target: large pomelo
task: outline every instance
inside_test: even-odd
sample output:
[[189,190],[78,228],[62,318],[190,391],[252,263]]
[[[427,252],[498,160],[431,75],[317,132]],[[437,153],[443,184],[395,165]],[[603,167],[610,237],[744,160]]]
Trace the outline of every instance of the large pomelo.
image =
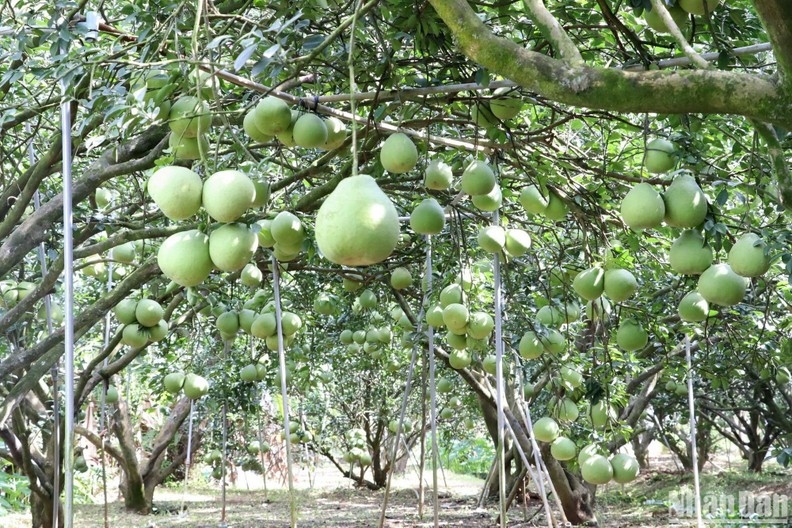
[[271,136],[281,133],[290,127],[292,120],[292,113],[288,106],[283,100],[271,96],[267,96],[261,99],[253,111],[254,116],[253,124],[264,134]]
[[135,313],[135,317],[139,324],[145,327],[152,327],[158,324],[164,315],[164,310],[160,304],[156,300],[150,299],[142,299],[136,304]]
[[433,235],[441,232],[445,224],[445,212],[435,198],[426,198],[414,209],[410,216],[410,226],[416,233],[426,235]]
[[552,221],[561,221],[566,217],[568,210],[566,203],[555,191],[549,191],[548,205],[544,212],[546,218]]
[[235,222],[252,204],[256,195],[256,190],[254,184],[246,174],[235,170],[223,170],[213,174],[204,182],[202,195],[203,205],[209,215],[214,219],[220,222]]
[[551,454],[556,460],[563,461],[570,460],[574,458],[577,452],[577,449],[575,443],[567,437],[560,436],[551,443]]
[[222,271],[231,272],[240,270],[248,264],[253,256],[258,246],[258,237],[247,225],[240,223],[229,223],[223,225],[211,232],[209,236],[209,247],[210,257],[215,267]]
[[621,204],[621,215],[626,225],[632,229],[647,229],[657,227],[662,223],[665,213],[665,205],[661,196],[650,183],[642,182],[633,187],[624,198]]
[[474,339],[485,339],[490,336],[494,329],[494,321],[491,315],[485,312],[473,312],[470,316],[467,326],[467,335]]
[[711,266],[713,259],[713,254],[712,250],[698,231],[694,230],[688,230],[682,232],[678,238],[672,243],[669,254],[669,263],[672,269],[676,272],[685,275],[697,275],[702,273]]
[[494,96],[489,102],[489,107],[493,115],[499,119],[505,121],[516,117],[522,109],[523,105],[523,101],[518,97],[506,95],[514,90],[506,86],[495,90],[493,94]]
[[391,272],[390,281],[391,285],[394,289],[399,290],[407,288],[412,284],[412,276],[408,268],[402,267],[397,267]]
[[489,212],[493,212],[501,208],[502,202],[502,192],[499,185],[496,184],[490,192],[486,194],[472,196],[472,202],[475,207],[482,211]]
[[449,356],[449,365],[453,368],[457,370],[463,369],[468,367],[471,363],[471,358],[469,353],[465,350],[453,350]]
[[678,0],[677,4],[686,12],[698,16],[704,16],[707,12],[712,13],[719,4],[721,0]]
[[122,299],[112,310],[119,322],[124,325],[130,324],[136,322],[135,309],[136,311],[137,301],[131,298]]
[[573,281],[573,289],[585,300],[591,301],[601,296],[604,290],[604,278],[605,274],[604,269],[598,266],[584,270],[577,274]]
[[685,295],[680,302],[678,306],[678,314],[683,321],[692,322],[699,322],[704,320],[708,317],[709,309],[709,304],[705,298],[697,291],[692,291]]
[[[676,149],[673,143],[663,138],[655,138],[647,143],[645,153],[645,166],[648,172],[653,173],[663,173],[669,171],[674,167],[675,161],[673,156]],[[656,13],[649,14],[649,12],[645,12],[645,16],[648,22],[656,17]]]
[[770,260],[766,252],[767,245],[756,233],[746,233],[740,237],[730,250],[728,256],[728,263],[734,272],[744,277],[757,277],[763,275],[769,268],[770,264]]
[[327,118],[324,123],[327,131],[327,139],[321,148],[325,150],[333,150],[341,146],[345,142],[347,135],[347,131],[345,125],[340,119],[330,116],[332,117]]
[[537,185],[529,185],[521,190],[518,200],[522,206],[528,213],[535,214],[541,214],[545,213],[549,203],[547,196],[545,196]]
[[159,267],[164,275],[178,284],[185,287],[196,286],[208,277],[212,270],[213,266],[209,250],[209,237],[198,230],[190,230],[169,236],[159,248],[157,259]]
[[200,159],[202,155],[205,156],[209,155],[210,144],[205,134],[200,134],[195,137],[188,137],[182,136],[172,133],[169,137],[169,147],[175,159],[194,160]]
[[440,305],[443,309],[450,304],[455,303],[464,303],[466,297],[462,285],[456,283],[452,283],[442,289],[439,297]]
[[521,229],[507,229],[505,235],[505,250],[513,257],[519,257],[524,255],[531,248],[531,238],[529,233]]
[[380,153],[380,160],[384,168],[389,172],[399,174],[407,172],[414,168],[418,159],[418,152],[417,148],[411,139],[405,133],[395,133],[388,137],[382,145]]
[[735,273],[728,264],[723,263],[713,265],[701,274],[699,278],[697,287],[698,291],[709,303],[724,306],[731,306],[737,304],[743,299],[746,289],[746,279]]
[[271,235],[275,242],[283,246],[292,247],[297,247],[303,242],[305,235],[303,225],[300,219],[295,215],[288,211],[281,211],[272,221],[269,227]]
[[611,269],[604,272],[604,292],[613,302],[622,302],[630,298],[635,292],[638,286],[637,281],[632,273],[625,269]]
[[193,373],[188,373],[185,378],[183,388],[185,395],[189,398],[195,400],[207,394],[209,390],[209,384],[207,380],[201,376]]
[[623,484],[630,482],[636,478],[639,473],[640,469],[637,459],[629,454],[620,453],[613,456],[610,461],[613,471],[613,480],[618,483]]
[[210,127],[212,118],[209,106],[205,103],[197,98],[192,96],[183,96],[176,100],[171,107],[170,111],[168,124],[173,133],[181,137],[195,137],[207,131]]
[[135,244],[132,242],[128,242],[114,247],[110,253],[112,259],[118,262],[126,264],[130,264],[134,261],[136,253]]
[[180,392],[184,384],[185,378],[184,373],[180,372],[173,372],[166,375],[163,379],[163,385],[166,391],[172,394]]
[[260,208],[265,206],[269,200],[271,193],[270,183],[266,180],[250,180],[253,182],[255,190],[255,197],[251,204],[251,208]]
[[327,128],[323,120],[318,115],[311,113],[303,113],[296,121],[293,127],[292,135],[297,146],[308,148],[320,148],[324,146],[327,141],[328,133]]
[[563,397],[558,403],[555,410],[558,420],[565,422],[574,422],[579,417],[579,410],[576,403],[568,397]]
[[594,454],[586,459],[580,466],[581,471],[581,475],[585,481],[591,484],[600,485],[608,483],[613,478],[613,469],[609,460],[602,455]]
[[497,183],[494,173],[487,163],[479,160],[473,160],[465,169],[461,177],[461,190],[471,196],[487,194],[492,191]]
[[379,187],[374,179],[367,175],[359,175],[343,179],[320,207],[315,221],[315,236],[319,249],[328,260],[337,264],[349,266],[365,266],[381,262],[390,256],[396,247],[399,239],[400,228],[397,211],[389,198]]
[[617,331],[616,338],[617,345],[624,350],[629,352],[639,350],[645,347],[648,342],[648,333],[636,322],[631,320],[627,320],[622,322]]
[[475,103],[471,108],[471,118],[479,127],[486,128],[490,128],[497,125],[498,121],[490,109],[486,101],[481,101]]
[[424,184],[428,189],[439,190],[445,190],[451,187],[453,177],[452,168],[442,160],[438,159],[433,159],[428,164],[424,174]]
[[443,320],[445,325],[452,330],[464,329],[469,320],[469,311],[464,305],[457,303],[451,303],[443,309]]
[[506,232],[504,228],[498,225],[483,226],[479,231],[478,238],[478,243],[483,249],[489,253],[499,253],[504,249],[506,241]]
[[663,199],[665,206],[665,213],[664,220],[670,226],[682,228],[694,228],[704,221],[707,211],[707,203],[706,196],[692,176],[683,174],[676,177],[663,195]]
[[274,134],[267,134],[258,128],[255,108],[254,108],[247,112],[243,120],[243,129],[251,139],[259,143],[268,143],[274,138]]
[[191,170],[184,167],[174,166],[166,166],[159,169],[152,174],[147,183],[147,191],[164,215],[170,219],[176,221],[185,219],[197,213],[202,203],[202,190],[203,186],[200,176]]
[[122,332],[121,342],[126,345],[132,348],[140,348],[146,345],[148,341],[148,335],[144,327],[136,323],[124,325]]
[[560,429],[556,421],[549,417],[540,417],[536,422],[533,423],[533,430],[532,428],[533,435],[538,441],[545,442],[553,442],[559,435]]

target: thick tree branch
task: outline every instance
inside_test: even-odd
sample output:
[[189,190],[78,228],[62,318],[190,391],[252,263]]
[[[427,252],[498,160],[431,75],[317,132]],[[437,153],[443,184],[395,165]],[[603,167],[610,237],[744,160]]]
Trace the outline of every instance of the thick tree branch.
[[792,22],[792,3],[788,0],[754,0],[754,5],[761,21],[768,34],[778,66],[780,79],[783,85],[788,89],[792,88]]
[[553,46],[559,54],[561,59],[571,64],[583,64],[583,59],[578,49],[556,18],[549,12],[542,0],[522,0],[528,12],[530,17],[537,26],[542,34]]
[[771,80],[763,76],[730,71],[710,70],[660,71],[632,72],[607,68],[573,65],[525,49],[513,41],[494,35],[478,17],[465,0],[429,0],[452,32],[461,51],[470,58],[488,69],[552,100],[575,106],[623,112],[688,113],[709,113],[742,115],[792,128],[792,96],[782,90]]

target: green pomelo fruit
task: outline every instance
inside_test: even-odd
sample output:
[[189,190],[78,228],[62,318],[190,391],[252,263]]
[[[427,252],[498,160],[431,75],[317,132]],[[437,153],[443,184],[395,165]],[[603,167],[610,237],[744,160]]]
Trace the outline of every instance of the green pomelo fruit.
[[562,354],[566,349],[567,344],[564,335],[556,329],[549,329],[546,336],[540,339],[546,352],[557,355]]
[[616,340],[619,347],[628,352],[642,349],[648,344],[648,334],[640,325],[633,321],[628,320],[621,323],[617,331]]
[[243,130],[253,141],[260,143],[269,143],[274,138],[274,134],[267,134],[258,128],[255,107],[245,114],[243,121]]
[[293,110],[290,112],[291,116],[290,122],[286,129],[276,134],[276,138],[286,147],[295,147],[296,143],[293,136],[293,128],[300,116],[300,112],[296,110]]
[[505,233],[505,248],[508,254],[515,258],[523,256],[530,249],[532,241],[529,233],[521,229],[507,229]]
[[353,338],[353,334],[352,330],[348,329],[344,329],[339,335],[339,339],[342,344],[347,345],[354,343]]
[[277,243],[273,247],[273,254],[279,262],[289,262],[297,258],[300,254],[302,246],[293,247],[289,246],[285,246]]
[[172,394],[176,394],[182,389],[185,379],[184,373],[180,372],[174,372],[166,375],[163,379],[163,385],[166,391]]
[[238,312],[234,311],[228,311],[220,314],[216,320],[216,328],[222,333],[232,335],[238,333],[240,324]]
[[145,346],[148,341],[148,336],[144,327],[136,323],[132,323],[123,327],[121,342],[126,345],[132,348],[139,348]]
[[163,274],[171,280],[184,287],[196,286],[205,280],[211,273],[213,266],[209,251],[209,237],[197,230],[189,230],[169,236],[158,249],[157,262]]
[[258,267],[258,266],[252,263],[249,263],[244,266],[240,275],[240,280],[244,285],[255,288],[259,286],[263,279],[263,272]]
[[113,203],[117,197],[117,193],[115,191],[102,187],[96,188],[95,197],[97,207],[101,209],[105,209]]
[[677,5],[686,12],[698,16],[705,16],[706,13],[712,13],[719,4],[721,0],[678,0]]
[[240,369],[240,379],[244,382],[254,382],[258,380],[258,370],[256,364],[249,364]]
[[479,210],[487,212],[493,212],[501,208],[502,202],[502,193],[500,187],[496,184],[488,194],[476,195],[472,197],[472,203]]
[[544,214],[549,204],[549,200],[547,196],[545,196],[537,185],[529,185],[521,190],[518,200],[526,212],[533,214]]
[[588,457],[580,466],[582,478],[588,483],[596,485],[603,485],[609,482],[613,476],[613,469],[608,459],[601,455],[595,454]]
[[252,180],[255,190],[255,195],[251,205],[252,208],[261,208],[265,206],[269,200],[271,192],[269,181]]
[[766,273],[770,266],[770,259],[766,253],[767,245],[756,233],[746,233],[740,237],[730,250],[728,256],[728,263],[734,272],[744,277],[758,277]]
[[[648,172],[655,174],[663,173],[673,169],[675,162],[674,155],[676,148],[672,142],[662,138],[655,138],[647,143],[645,153],[644,163]],[[650,17],[654,20],[657,19],[655,11],[650,15],[648,11],[644,13],[648,21]],[[657,30],[657,31],[665,32],[665,25],[663,24],[663,30]]]
[[108,386],[105,397],[105,402],[111,405],[117,403],[119,399],[119,394],[117,388],[114,386]]
[[427,324],[435,328],[441,328],[445,326],[443,318],[443,309],[440,305],[436,304],[428,309],[425,317]]
[[275,240],[272,236],[271,230],[272,220],[270,219],[263,219],[258,221],[255,223],[259,226],[259,230],[257,234],[260,246],[266,248],[272,248],[275,244]]
[[166,217],[175,221],[186,219],[197,213],[201,206],[203,185],[200,176],[191,170],[183,167],[175,166],[167,166],[159,169],[150,176],[147,185],[148,193]]
[[551,191],[549,194],[549,198],[548,205],[544,212],[546,218],[552,221],[561,221],[566,217],[568,210],[567,206],[564,200],[555,193]]
[[664,220],[669,226],[683,228],[693,228],[704,222],[707,211],[707,203],[706,196],[692,176],[683,174],[676,177],[663,195],[665,210]]
[[210,257],[215,267],[222,271],[231,272],[243,269],[251,260],[258,246],[258,237],[247,225],[239,223],[229,223],[221,226],[213,231],[209,236],[209,247]]
[[320,207],[315,222],[315,234],[317,245],[324,256],[330,261],[340,265],[353,266],[365,266],[381,262],[389,257],[395,249],[399,239],[400,226],[397,211],[389,198],[379,187],[372,177],[365,175],[359,175],[343,179]]
[[515,118],[523,108],[523,102],[520,98],[506,95],[513,90],[505,86],[504,88],[499,88],[494,91],[494,96],[489,102],[489,107],[493,115],[499,119],[504,121]]
[[151,327],[157,325],[164,315],[164,310],[158,302],[152,299],[142,299],[136,304],[135,315],[136,319],[139,324],[146,327]]
[[557,327],[564,323],[564,316],[558,308],[550,305],[542,306],[537,312],[536,317],[537,322],[549,327]]
[[618,483],[623,484],[629,483],[638,476],[640,469],[639,463],[636,458],[628,454],[618,453],[611,458],[610,462],[613,472],[613,480]]
[[527,331],[520,340],[519,345],[519,352],[521,357],[525,359],[535,359],[541,356],[544,352],[544,346],[538,336],[532,331]]
[[637,281],[634,276],[630,271],[623,269],[610,269],[605,272],[604,277],[604,293],[614,302],[622,302],[630,298],[635,292],[638,286]]
[[428,164],[424,174],[424,184],[426,188],[434,190],[446,190],[450,188],[453,180],[453,174],[451,166],[439,159],[432,159]]
[[195,137],[207,131],[211,125],[212,117],[209,106],[205,103],[197,98],[192,96],[183,96],[176,100],[172,105],[169,113],[168,122],[171,131],[180,137]]
[[306,148],[322,148],[327,141],[328,135],[327,127],[322,119],[318,115],[311,113],[305,113],[298,118],[293,127],[292,134],[295,143],[298,146]]
[[234,222],[252,205],[256,192],[254,184],[246,174],[235,170],[224,170],[212,174],[204,183],[202,197],[203,205],[209,215],[214,219],[220,222]]
[[551,456],[557,460],[562,461],[572,460],[577,454],[577,449],[575,443],[567,437],[560,436],[551,443]]
[[443,229],[445,224],[445,213],[442,207],[434,198],[426,198],[414,209],[410,216],[410,226],[416,233],[426,235],[432,235],[440,233]]
[[207,380],[201,376],[193,373],[188,373],[185,378],[183,388],[185,395],[192,400],[198,399],[207,394],[209,390],[209,384]]
[[365,309],[371,310],[377,308],[377,298],[375,293],[369,289],[366,289],[361,292],[358,298],[361,307]]
[[654,228],[660,226],[665,216],[665,204],[662,197],[654,188],[650,183],[642,182],[633,187],[624,198],[621,204],[621,213],[624,223],[633,230]]
[[321,315],[333,315],[336,311],[336,302],[334,297],[324,293],[320,293],[314,300],[313,304],[313,308],[315,312]]
[[134,261],[136,253],[135,245],[131,242],[128,242],[112,248],[110,255],[112,259],[118,262],[126,264],[130,264]]
[[463,369],[468,367],[471,363],[471,359],[469,353],[464,350],[453,350],[449,356],[449,363],[451,367],[457,370]]
[[417,148],[411,139],[406,135],[402,133],[395,133],[388,137],[383,144],[380,151],[380,158],[383,168],[389,172],[397,174],[406,173],[414,168],[418,159],[418,152]]
[[253,123],[259,131],[266,135],[273,136],[282,132],[288,129],[292,121],[292,113],[287,104],[281,100],[271,96],[267,96],[260,100],[253,111],[254,115]]
[[729,265],[725,263],[713,265],[701,274],[699,278],[697,287],[698,291],[709,303],[724,306],[730,306],[738,304],[743,298],[745,294],[747,284],[745,279],[733,271]]
[[467,194],[472,196],[489,194],[497,183],[494,173],[487,163],[477,160],[473,160],[465,169],[461,177],[461,190]]
[[497,359],[495,355],[491,354],[484,357],[482,361],[482,369],[487,373],[491,375],[495,375],[497,367]]
[[251,334],[252,324],[257,316],[256,312],[250,309],[244,308],[238,312],[239,326],[242,331],[248,334]]
[[579,417],[579,410],[576,403],[572,400],[568,398],[562,398],[559,402],[556,408],[557,419],[564,422],[574,422]]
[[577,461],[579,466],[582,466],[589,457],[593,456],[598,455],[598,448],[596,444],[589,444],[580,450],[578,454]]
[[455,350],[463,350],[467,349],[467,339],[465,335],[456,333],[448,331],[445,336],[447,342],[450,347]]
[[500,226],[494,226],[492,225],[484,227],[479,230],[478,239],[479,245],[486,251],[490,253],[499,253],[504,249],[506,240],[506,232],[504,228]]
[[347,135],[347,131],[345,125],[340,119],[330,116],[332,117],[327,118],[324,123],[327,131],[327,138],[324,144],[321,148],[325,150],[333,150],[340,147],[345,142]]
[[135,310],[138,302],[133,299],[127,298],[122,300],[112,309],[119,323],[126,325],[136,322]]
[[446,306],[443,310],[443,320],[445,325],[450,329],[462,329],[467,325],[469,318],[469,314],[468,310],[463,304],[453,303]]
[[209,141],[204,133],[194,137],[179,136],[173,133],[169,136],[169,147],[175,159],[192,160],[197,160],[208,155],[210,147]]
[[251,335],[258,338],[265,339],[275,335],[277,331],[277,321],[274,313],[268,311],[267,313],[259,314],[254,320],[251,326]]
[[305,235],[303,224],[297,216],[287,211],[281,211],[272,221],[270,225],[270,234],[277,244],[294,248],[298,246],[303,242]]
[[490,336],[494,329],[495,324],[491,315],[485,312],[475,312],[470,315],[467,327],[467,335],[474,339],[485,339]]
[[476,102],[471,108],[471,120],[478,126],[484,128],[490,128],[497,125],[498,121],[490,109],[488,104],[485,102]]
[[579,387],[583,382],[583,375],[578,371],[568,366],[563,366],[560,371],[561,377],[565,384],[573,389]]
[[705,298],[697,291],[692,291],[685,295],[680,302],[678,308],[678,314],[683,321],[690,322],[699,322],[707,319],[709,311],[709,304]]
[[353,332],[353,339],[355,343],[359,344],[363,344],[365,342],[366,336],[366,331],[362,330],[358,330]]
[[573,288],[579,296],[588,301],[592,301],[600,297],[604,291],[604,278],[605,274],[604,269],[598,266],[584,270],[576,275],[573,281]]
[[457,283],[452,283],[442,289],[439,298],[440,306],[444,308],[452,303],[458,303],[463,304],[465,301],[465,294],[461,285]]
[[669,256],[669,263],[672,269],[676,272],[685,275],[698,275],[702,273],[711,266],[713,259],[713,252],[709,245],[706,244],[701,234],[695,230],[688,230],[682,232],[678,238],[674,241],[670,249]]
[[281,323],[284,336],[293,336],[302,326],[302,321],[300,317],[295,313],[286,311],[282,315],[282,319]]
[[614,414],[610,408],[605,402],[604,400],[599,400],[598,402],[589,406],[586,415],[594,429],[602,429],[606,425],[613,414]]
[[412,284],[412,276],[410,272],[407,268],[403,267],[396,267],[391,273],[390,281],[391,285],[394,289],[399,290],[407,288]]
[[436,392],[440,394],[446,394],[452,392],[454,388],[454,383],[449,379],[444,377],[437,380],[436,387]]
[[538,441],[550,443],[554,441],[559,435],[560,429],[556,421],[549,417],[545,416],[540,418],[535,422],[533,424],[533,435]]

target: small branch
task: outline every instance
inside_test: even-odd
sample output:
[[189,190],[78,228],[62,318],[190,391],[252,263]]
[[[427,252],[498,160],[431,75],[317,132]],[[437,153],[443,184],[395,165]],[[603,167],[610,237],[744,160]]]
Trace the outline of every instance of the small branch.
[[708,69],[711,65],[699,55],[693,48],[684,36],[662,0],[651,0],[652,7],[657,13],[671,34],[680,46],[684,53],[695,67],[702,69]]
[[768,152],[775,170],[778,189],[778,198],[785,207],[792,207],[792,174],[786,161],[785,154],[775,130],[770,124],[761,122],[753,121],[754,127],[767,144]]
[[571,64],[582,64],[583,60],[580,52],[556,18],[551,14],[544,4],[543,0],[523,0],[523,3],[528,12],[529,16],[538,27],[543,36],[549,41],[560,55],[562,60]]

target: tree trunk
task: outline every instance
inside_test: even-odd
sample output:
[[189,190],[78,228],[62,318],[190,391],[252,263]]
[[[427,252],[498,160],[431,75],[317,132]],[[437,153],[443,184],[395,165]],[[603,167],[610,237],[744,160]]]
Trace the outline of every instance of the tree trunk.
[[543,459],[546,465],[553,484],[560,500],[567,519],[571,524],[576,525],[597,523],[593,510],[594,502],[594,495],[591,489],[573,474],[569,472],[556,460],[551,456],[549,444],[543,444],[541,448]]
[[[54,528],[52,516],[53,506],[53,498],[49,495],[43,495],[39,493],[31,493],[30,498],[30,503],[32,515],[32,528]],[[58,528],[64,527],[64,518],[62,504],[59,503]]]
[[763,465],[767,455],[768,447],[763,447],[751,451],[748,455],[748,471],[755,473],[761,473]]
[[649,469],[649,457],[648,448],[655,436],[655,431],[653,427],[634,436],[631,440],[632,449],[641,470],[645,471]]

